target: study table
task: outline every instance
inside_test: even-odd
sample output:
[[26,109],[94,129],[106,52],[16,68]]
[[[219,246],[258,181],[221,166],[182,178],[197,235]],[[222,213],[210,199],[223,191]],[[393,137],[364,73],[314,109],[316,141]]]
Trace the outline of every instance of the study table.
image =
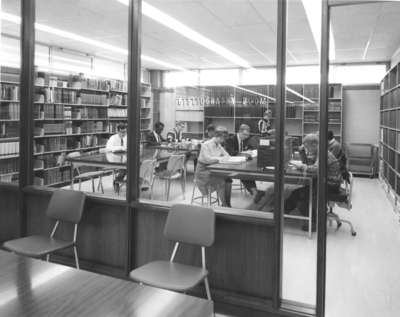
[[47,262],[16,255],[0,250],[0,316],[14,317],[67,317],[104,316],[163,317],[174,316],[209,317],[213,316],[213,302],[208,300],[152,287],[140,285],[133,282],[118,279]]
[[[275,182],[275,171],[273,167],[264,169],[257,166],[257,160],[254,159],[239,163],[218,163],[209,165],[208,168],[211,174],[225,178],[228,178],[244,180],[250,180],[266,182]],[[303,216],[286,214],[284,216],[285,218],[300,219],[308,221],[308,234],[311,239],[312,233],[312,212],[313,190],[313,180],[317,176],[313,173],[305,172],[292,168],[286,167],[284,175],[284,183],[294,185],[308,185],[310,189],[309,192],[309,211],[307,216]]]

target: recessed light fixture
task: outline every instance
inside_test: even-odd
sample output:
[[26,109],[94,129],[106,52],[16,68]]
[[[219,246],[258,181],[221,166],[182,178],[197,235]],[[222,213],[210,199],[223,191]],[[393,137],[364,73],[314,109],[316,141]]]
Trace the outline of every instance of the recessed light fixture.
[[[230,61],[236,65],[240,66],[244,68],[251,68],[251,64],[236,54],[219,44],[196,31],[169,15],[160,10],[144,1],[142,3],[142,14],[169,28],[185,37],[190,40],[195,42],[200,45],[212,51]],[[129,5],[129,0],[116,0],[125,5]]]
[[[40,31],[55,35],[72,40],[83,43],[87,44],[120,54],[126,56],[128,55],[128,50],[112,45],[99,41],[94,40],[71,32],[66,31],[39,23],[35,23],[35,28]],[[171,64],[149,56],[143,55],[141,57],[142,59],[170,69],[185,70],[185,69],[177,65]],[[3,20],[14,23],[19,24],[21,23],[21,18],[18,16],[4,12],[5,11],[0,11],[0,16],[1,20]]]
[[[308,0],[302,0],[302,2],[311,30],[318,52],[320,53],[321,49],[321,37],[322,15],[322,1]],[[335,57],[335,45],[334,38],[332,30],[332,26],[330,24],[329,58],[334,61]]]

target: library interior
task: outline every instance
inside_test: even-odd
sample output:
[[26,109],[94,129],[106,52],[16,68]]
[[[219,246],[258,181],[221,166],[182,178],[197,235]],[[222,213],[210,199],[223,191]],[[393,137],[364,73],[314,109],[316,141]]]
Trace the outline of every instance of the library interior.
[[0,0],[0,316],[302,316],[333,317],[344,316],[393,317],[399,315],[400,211],[400,1],[301,0]]

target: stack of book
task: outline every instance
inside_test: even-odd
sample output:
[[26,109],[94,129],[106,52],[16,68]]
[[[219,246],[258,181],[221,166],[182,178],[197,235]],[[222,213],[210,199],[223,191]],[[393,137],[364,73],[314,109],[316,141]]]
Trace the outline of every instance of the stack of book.
[[0,142],[0,157],[5,156],[15,155],[19,154],[19,142]]

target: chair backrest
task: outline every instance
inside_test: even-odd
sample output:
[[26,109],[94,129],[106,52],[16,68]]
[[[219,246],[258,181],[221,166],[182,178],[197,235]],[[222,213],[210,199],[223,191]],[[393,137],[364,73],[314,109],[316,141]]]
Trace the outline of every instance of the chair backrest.
[[68,222],[76,224],[80,222],[83,211],[85,199],[85,194],[81,192],[77,191],[67,190],[58,190],[53,193],[48,206],[46,213],[47,216],[56,220]]
[[185,155],[181,155],[174,154],[170,156],[168,160],[167,169],[171,174],[184,169],[185,161]]
[[154,175],[156,163],[158,161],[154,160],[144,160],[141,164],[139,173],[139,177],[145,182],[149,184],[152,182]]
[[214,209],[197,206],[182,204],[176,204],[171,207],[167,219],[164,229],[164,235],[170,240],[190,244],[209,247],[214,243],[215,231],[215,214],[213,210]]

